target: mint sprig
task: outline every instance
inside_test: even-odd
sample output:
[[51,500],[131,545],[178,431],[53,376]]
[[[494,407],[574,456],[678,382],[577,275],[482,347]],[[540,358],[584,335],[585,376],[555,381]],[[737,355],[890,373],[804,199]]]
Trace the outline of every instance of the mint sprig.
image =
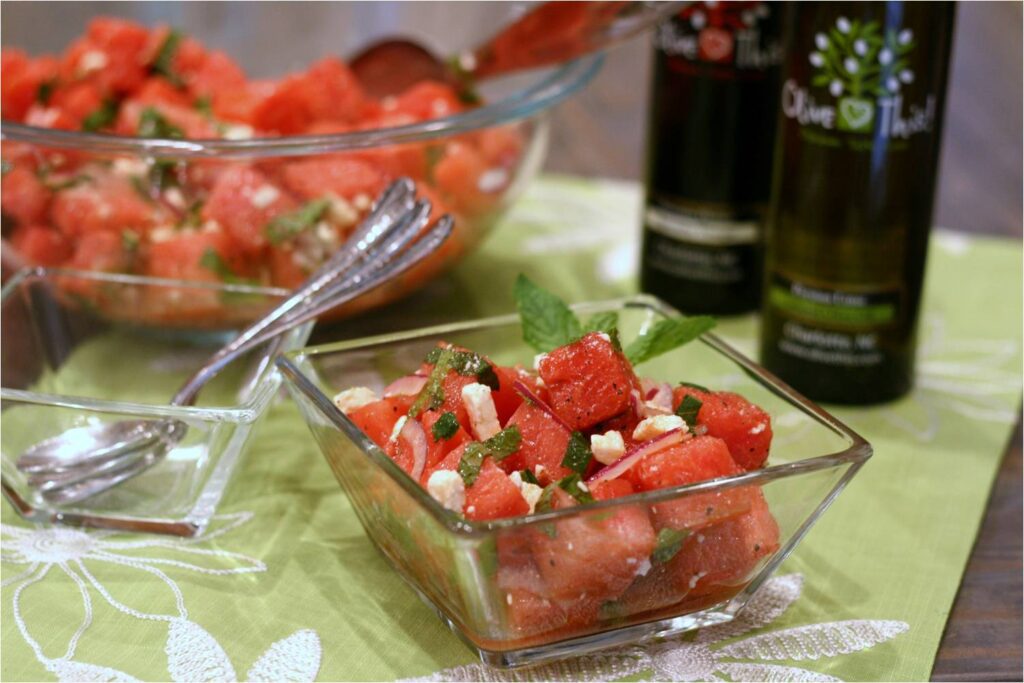
[[659,321],[645,333],[636,338],[625,348],[625,354],[628,360],[634,365],[638,364],[677,348],[695,339],[715,326],[715,320],[708,316],[695,316],[663,319]]
[[440,416],[434,423],[431,429],[435,442],[443,440],[448,440],[453,437],[460,427],[459,421],[453,412],[447,411]]
[[580,322],[565,302],[550,292],[536,285],[524,275],[520,273],[514,287],[514,298],[521,318],[523,338],[526,343],[541,352],[546,352],[569,343],[581,336],[583,331]]
[[484,458],[489,456],[498,462],[518,450],[521,442],[521,433],[518,427],[514,425],[504,429],[485,441],[470,443],[465,449],[458,465],[458,472],[462,478],[467,488],[474,484],[480,473]]
[[591,462],[593,458],[593,454],[585,436],[580,431],[573,431],[569,440],[567,446],[561,465],[579,474],[584,473]]
[[689,535],[689,530],[677,530],[665,527],[658,531],[656,546],[650,557],[652,564],[663,564],[671,560],[681,549],[683,543]]

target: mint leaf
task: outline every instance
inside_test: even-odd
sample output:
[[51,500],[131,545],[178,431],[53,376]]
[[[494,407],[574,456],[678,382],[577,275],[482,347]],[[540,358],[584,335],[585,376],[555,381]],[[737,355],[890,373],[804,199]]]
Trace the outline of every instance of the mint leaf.
[[458,471],[467,488],[473,485],[479,475],[484,459],[489,456],[495,460],[499,461],[517,451],[521,442],[521,434],[517,426],[513,425],[501,431],[497,434],[483,442],[474,442],[467,445],[460,460]]
[[686,395],[675,412],[675,414],[684,420],[689,428],[696,424],[698,414],[702,406],[702,401],[691,395]]
[[425,358],[425,362],[429,364],[435,364],[442,351],[447,351],[451,356],[450,369],[463,376],[475,376],[478,383],[485,385],[496,391],[500,389],[500,382],[495,370],[485,358],[479,354],[469,351],[461,351],[434,347]]
[[48,104],[50,98],[57,85],[57,78],[53,77],[40,83],[37,89],[36,96],[36,101],[44,106]]
[[178,46],[182,38],[182,34],[176,30],[171,30],[166,37],[160,46],[156,55],[150,67],[152,72],[163,76],[173,85],[180,88],[184,83],[180,76],[173,69],[173,60]]
[[294,211],[279,215],[270,221],[265,228],[268,240],[273,244],[279,244],[295,236],[314,225],[326,210],[329,204],[327,199],[311,200],[298,209]]
[[434,357],[432,369],[425,385],[410,408],[408,413],[409,417],[417,417],[424,409],[440,407],[444,400],[443,381],[452,363],[454,352],[449,349],[438,348],[436,356],[432,350],[427,359]]
[[514,297],[520,316],[524,341],[539,352],[546,352],[571,342],[582,334],[582,328],[576,316],[564,302],[552,293],[537,286],[524,275],[520,273],[514,287]]
[[212,119],[214,114],[212,106],[212,99],[208,96],[198,96],[193,103],[193,108],[208,119]]
[[581,504],[586,504],[594,501],[593,497],[586,488],[579,473],[574,473],[564,478],[558,482],[558,487],[561,488],[574,498]]
[[184,131],[179,127],[171,123],[155,107],[147,107],[140,113],[137,128],[137,137],[149,138],[184,139]]
[[586,471],[593,457],[592,453],[586,438],[580,431],[574,431],[569,439],[565,453],[561,463],[562,466],[581,474]]
[[252,280],[237,276],[228,265],[218,252],[211,247],[207,247],[200,259],[199,265],[217,275],[220,280],[229,284],[243,284],[248,285],[257,284]]
[[685,387],[697,390],[706,393],[711,393],[711,390],[701,385],[693,383],[679,381],[679,386]]
[[618,323],[618,313],[611,311],[596,314],[589,319],[583,328],[587,332],[604,332],[610,335],[617,331]]
[[520,470],[520,476],[523,482],[532,484],[536,485],[540,485],[539,481],[531,470],[527,469]]
[[665,527],[658,531],[656,547],[651,555],[651,562],[655,564],[662,564],[671,560],[680,550],[684,541],[689,535],[689,530],[677,530]]
[[474,484],[478,477],[482,466],[483,461],[487,454],[487,450],[483,443],[475,442],[469,444],[464,451],[459,463],[457,471],[462,478],[467,489]]
[[453,412],[448,411],[442,414],[432,426],[431,430],[435,441],[447,440],[453,437],[460,427],[457,417]]
[[715,320],[708,316],[695,316],[664,319],[658,322],[644,334],[633,340],[625,350],[625,355],[632,364],[636,365],[670,351],[695,339],[715,326]]
[[82,126],[82,131],[94,132],[102,128],[106,128],[113,124],[116,118],[118,109],[118,104],[115,100],[109,99],[105,99],[100,107],[89,114],[83,119]]

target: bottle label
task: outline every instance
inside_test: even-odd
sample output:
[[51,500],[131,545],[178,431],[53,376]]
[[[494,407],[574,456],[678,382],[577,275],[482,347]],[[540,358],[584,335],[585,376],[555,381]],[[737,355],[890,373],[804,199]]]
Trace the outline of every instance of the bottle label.
[[649,205],[645,213],[645,224],[648,230],[645,247],[644,262],[648,268],[682,280],[719,284],[732,284],[744,282],[756,270],[754,266],[759,258],[758,249],[759,227],[757,221],[710,218]]
[[915,37],[911,29],[885,26],[876,21],[850,20],[840,15],[833,25],[814,34],[814,44],[806,58],[812,68],[806,78],[789,78],[783,84],[781,96],[783,116],[800,124],[807,142],[827,146],[847,146],[853,149],[869,150],[881,140],[905,140],[915,135],[934,132],[937,114],[937,98],[933,92],[917,92],[915,97],[910,96],[916,77],[914,66]]
[[674,20],[661,23],[655,35],[655,46],[665,54],[683,60],[675,65],[685,70],[690,62],[692,68],[700,63],[749,71],[761,71],[780,64],[782,57],[781,43],[775,38],[765,39],[759,25],[771,15],[769,4],[764,2],[735,1],[731,2],[694,2],[680,12]]
[[776,342],[781,352],[804,360],[828,365],[851,367],[870,367],[880,365],[885,359],[879,345],[880,331],[899,322],[902,295],[898,289],[855,292],[809,285],[776,275],[771,280],[767,294],[767,305],[777,310],[785,321],[781,327],[781,335]]

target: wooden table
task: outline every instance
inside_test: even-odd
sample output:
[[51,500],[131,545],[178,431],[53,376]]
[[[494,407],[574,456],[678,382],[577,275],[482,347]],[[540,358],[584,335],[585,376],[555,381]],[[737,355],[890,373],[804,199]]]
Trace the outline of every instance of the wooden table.
[[[240,57],[252,74],[271,74],[290,64],[298,68],[325,54],[342,53],[376,35],[391,33],[402,23],[418,34],[452,45],[451,35],[484,35],[507,8],[495,3],[458,3],[458,7],[442,7],[449,3],[212,3],[3,3],[2,41],[40,52],[68,44],[92,15],[107,13],[136,18],[148,23],[159,21],[200,26],[196,36]],[[935,222],[943,227],[1020,238],[1022,227],[1021,3],[961,2],[952,66]],[[934,668],[935,680],[1018,680],[1022,678],[1021,483],[1021,428],[1019,423],[1009,445]],[[642,39],[613,51],[603,71],[585,91],[561,106],[554,116],[547,170],[632,179],[641,179],[650,49]],[[278,37],[272,51],[250,36],[272,32]]]

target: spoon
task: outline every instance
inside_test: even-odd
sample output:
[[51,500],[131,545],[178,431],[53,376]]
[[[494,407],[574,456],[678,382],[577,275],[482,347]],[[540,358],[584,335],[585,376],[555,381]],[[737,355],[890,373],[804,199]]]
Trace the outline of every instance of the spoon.
[[472,97],[471,87],[477,81],[523,70],[565,62],[582,55],[609,47],[641,32],[680,10],[687,2],[612,1],[608,2],[548,2],[542,3],[499,31],[482,44],[445,59],[440,58],[420,43],[405,38],[386,38],[365,48],[349,61],[349,66],[366,91],[377,99],[397,95],[424,79],[446,82],[465,95]]
[[[413,244],[428,219],[431,206],[427,200],[414,201],[414,185],[405,178],[391,185],[369,216],[343,246],[305,284],[269,314],[253,324],[218,352],[184,384],[171,401],[171,405],[191,406],[202,387],[231,360],[282,333],[401,274],[436,250],[451,232],[452,219],[444,215],[428,233]],[[151,466],[182,439],[188,427],[179,420],[130,420],[76,428],[30,447],[18,458],[17,467],[50,503],[76,502],[105,490]]]

